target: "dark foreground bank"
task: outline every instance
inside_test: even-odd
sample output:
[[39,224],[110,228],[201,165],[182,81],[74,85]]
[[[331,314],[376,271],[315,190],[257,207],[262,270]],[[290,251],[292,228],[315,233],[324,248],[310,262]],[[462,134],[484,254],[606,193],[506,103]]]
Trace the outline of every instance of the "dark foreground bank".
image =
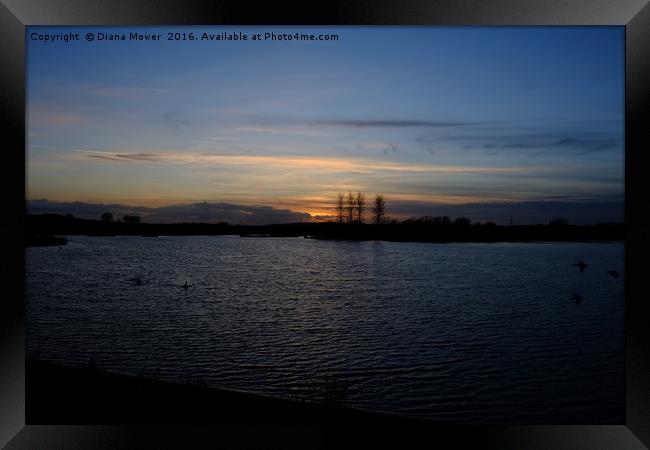
[[62,246],[67,244],[68,240],[64,237],[45,235],[39,235],[27,234],[25,244],[27,246]]
[[408,424],[427,423],[423,420],[399,415],[353,409],[334,404],[321,404],[268,397],[255,394],[188,384],[181,384],[140,377],[112,374],[91,367],[83,368],[68,367],[34,360],[26,360],[26,423],[33,424],[151,424],[170,423],[181,424],[237,422],[282,423],[331,423]]
[[[7,449],[61,448],[107,449],[128,448],[151,449],[206,448],[313,448],[420,448],[424,447],[469,449],[576,448],[595,450],[621,449],[640,450],[645,447],[621,425],[549,425],[508,425],[474,426],[444,424],[389,415],[370,413],[337,407],[304,404],[226,391],[109,374],[89,369],[75,369],[29,360],[26,364],[26,427],[8,444]],[[61,427],[56,424],[85,425]]]

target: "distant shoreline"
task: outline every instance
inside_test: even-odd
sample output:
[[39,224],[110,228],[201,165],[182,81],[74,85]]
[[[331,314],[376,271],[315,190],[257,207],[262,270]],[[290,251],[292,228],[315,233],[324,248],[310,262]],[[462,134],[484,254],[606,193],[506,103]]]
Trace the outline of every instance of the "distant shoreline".
[[66,245],[57,236],[83,235],[88,236],[140,236],[149,238],[163,236],[236,235],[249,238],[282,237],[300,237],[327,240],[453,243],[526,242],[613,242],[625,240],[625,225],[621,223],[586,225],[522,225],[500,226],[492,224],[464,224],[425,222],[404,222],[396,224],[372,224],[358,223],[346,224],[329,222],[319,223],[298,223],[263,225],[233,225],[225,223],[188,223],[166,224],[111,222],[75,218],[56,214],[26,215],[26,246],[40,241],[42,245]]

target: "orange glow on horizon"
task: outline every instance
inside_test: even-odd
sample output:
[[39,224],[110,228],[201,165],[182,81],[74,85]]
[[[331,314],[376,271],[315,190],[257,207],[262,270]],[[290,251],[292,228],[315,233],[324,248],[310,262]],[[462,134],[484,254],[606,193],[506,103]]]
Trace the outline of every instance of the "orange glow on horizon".
[[[59,202],[79,202],[99,204],[117,204],[133,208],[157,208],[197,203],[224,203],[255,207],[262,206],[291,211],[297,214],[309,214],[309,221],[319,222],[328,221],[336,221],[336,195],[328,196],[291,197],[286,199],[274,198],[271,202],[263,198],[251,199],[247,201],[228,199],[169,198],[165,199],[148,197],[123,197],[119,196],[99,198],[90,197],[86,198],[68,198],[64,197],[48,198],[48,201]],[[469,196],[429,195],[399,194],[384,194],[387,204],[387,218],[392,219],[403,220],[418,215],[414,214],[391,211],[391,201],[410,203],[421,207],[459,204],[492,202],[496,201],[509,202],[515,202],[519,199],[511,198],[492,198]],[[367,203],[364,216],[366,222],[371,221],[373,196],[366,194]],[[31,196],[32,200],[41,199],[45,197]]]

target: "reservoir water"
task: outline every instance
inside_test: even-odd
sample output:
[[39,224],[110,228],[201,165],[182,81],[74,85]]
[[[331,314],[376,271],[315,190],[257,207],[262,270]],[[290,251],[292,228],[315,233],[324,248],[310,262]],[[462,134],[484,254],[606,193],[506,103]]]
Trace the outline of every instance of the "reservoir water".
[[[446,423],[624,423],[624,247],[622,243],[528,243],[460,244],[324,241],[299,238],[243,238],[233,236],[152,237],[71,237],[67,246],[26,248],[26,340],[28,357],[85,367],[91,359],[98,368],[113,372],[252,391],[287,398],[331,402],[425,417]],[[571,263],[585,260],[589,266],[582,273]],[[579,305],[570,297],[578,292],[584,299]],[[610,269],[622,274],[617,279],[606,273]]]

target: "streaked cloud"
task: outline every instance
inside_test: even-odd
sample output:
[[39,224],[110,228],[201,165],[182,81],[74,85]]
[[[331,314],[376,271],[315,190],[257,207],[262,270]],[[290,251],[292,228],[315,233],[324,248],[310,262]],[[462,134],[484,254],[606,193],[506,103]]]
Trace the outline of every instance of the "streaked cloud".
[[89,108],[85,107],[75,107],[68,105],[57,105],[41,102],[33,102],[27,104],[27,113],[28,125],[31,130],[40,127],[50,127],[66,129],[72,127],[76,127],[86,125],[92,121],[88,115]]
[[[601,200],[592,198],[574,199],[566,198],[561,200],[553,199],[526,201],[485,201],[481,198],[478,202],[452,203],[428,202],[426,198],[387,197],[387,213],[392,219],[402,220],[412,217],[435,216],[466,217],[474,221],[491,221],[501,224],[508,224],[511,218],[515,224],[525,224],[546,223],[553,218],[560,217],[568,219],[570,223],[579,224],[618,222],[623,221],[624,205],[623,199]],[[276,223],[294,223],[300,221],[328,220],[333,218],[333,199],[321,198],[322,205],[310,213],[300,209],[300,203],[294,209],[255,205],[238,204],[219,202],[196,202],[184,204],[163,205],[156,207],[130,206],[116,203],[60,202],[49,201],[44,199],[27,201],[27,209],[30,214],[54,213],[61,214],[72,214],[76,217],[96,220],[105,212],[112,212],[117,220],[127,214],[135,214],[141,216],[144,222],[159,223],[176,223],[183,222],[210,223],[227,222],[233,224],[242,223],[252,225],[258,225]]]
[[553,218],[564,218],[574,224],[586,224],[620,222],[624,221],[624,201],[605,201],[593,198],[587,201],[575,201],[571,200],[557,201],[550,200],[544,201],[503,201],[436,205],[417,203],[394,203],[393,208],[393,214],[401,217],[408,215],[419,217],[425,215],[437,216],[444,215],[452,217],[467,217],[474,221],[490,221],[504,225],[509,224],[511,217],[514,224],[518,225],[546,223]]
[[324,137],[334,135],[330,132],[325,130],[318,130],[297,124],[289,125],[265,125],[257,125],[239,126],[227,131],[231,133],[246,134],[262,134],[281,135],[294,136],[317,137]]
[[88,153],[88,157],[102,160],[115,161],[127,161],[150,162],[160,162],[161,160],[158,156],[154,154],[140,153],[132,153],[128,154],[120,153],[116,153],[112,154],[108,153]]
[[421,120],[395,119],[364,119],[360,120],[356,119],[334,119],[332,120],[313,120],[306,122],[313,126],[331,126],[361,128],[404,128],[423,127],[427,128],[440,127],[454,127],[474,125],[480,124],[480,122],[465,122],[443,121]]
[[502,152],[511,152],[524,153],[529,156],[550,156],[554,155],[575,156],[622,151],[623,146],[622,127],[622,121],[605,121],[604,124],[584,123],[556,123],[518,124],[514,123],[505,130],[502,126],[496,127],[483,127],[470,130],[465,130],[462,134],[452,133],[442,135],[430,133],[416,137],[415,142],[423,146],[429,151],[433,153],[437,150],[450,149],[480,151],[490,155],[496,155]]
[[44,199],[28,201],[27,206],[28,212],[32,214],[54,213],[63,214],[72,214],[76,217],[98,220],[105,211],[114,214],[116,220],[127,214],[140,215],[143,221],[154,223],[177,223],[181,222],[210,223],[227,222],[233,224],[243,223],[250,225],[257,225],[273,223],[293,223],[302,220],[307,221],[311,219],[309,214],[266,206],[233,204],[221,202],[200,202],[185,204],[176,204],[157,207],[131,206],[120,204],[111,204],[80,202],[55,202]]
[[244,155],[173,152],[140,152],[130,153],[75,149],[71,152],[83,153],[82,157],[66,156],[71,159],[81,160],[96,159],[118,162],[162,162],[176,164],[206,164],[233,165],[314,169],[340,172],[344,171],[360,173],[368,173],[374,171],[388,171],[426,173],[489,174],[526,173],[535,168],[521,167],[482,167],[423,164],[413,164],[365,159],[340,158],[330,157],[263,155]]
[[104,97],[111,97],[123,99],[127,99],[140,98],[148,96],[158,96],[168,94],[172,91],[167,89],[139,86],[127,86],[129,85],[122,86],[100,85],[90,85],[86,87],[88,93],[95,96]]

